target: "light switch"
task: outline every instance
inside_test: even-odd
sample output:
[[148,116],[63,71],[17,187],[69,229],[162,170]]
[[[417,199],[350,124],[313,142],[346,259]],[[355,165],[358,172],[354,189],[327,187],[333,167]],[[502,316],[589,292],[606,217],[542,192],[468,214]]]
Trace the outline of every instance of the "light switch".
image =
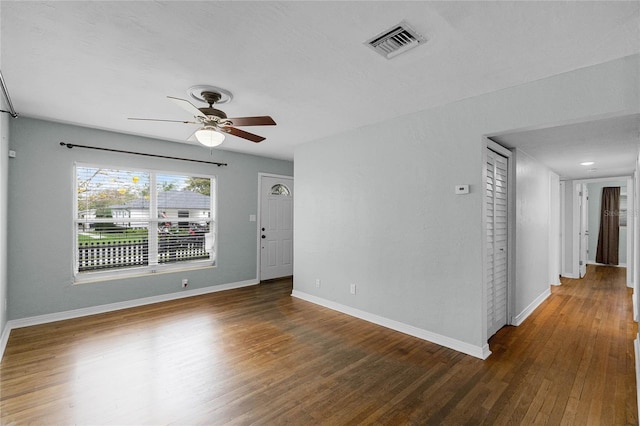
[[256,222],[256,216],[255,214],[251,214],[249,217],[249,221],[252,222]]

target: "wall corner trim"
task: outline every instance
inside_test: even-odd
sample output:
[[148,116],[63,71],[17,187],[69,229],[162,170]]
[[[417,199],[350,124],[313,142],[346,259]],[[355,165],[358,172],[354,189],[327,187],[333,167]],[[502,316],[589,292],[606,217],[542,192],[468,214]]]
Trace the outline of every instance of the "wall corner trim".
[[551,294],[551,290],[552,289],[548,288],[526,307],[521,313],[516,316],[514,325],[517,326],[521,325],[535,310],[538,306],[544,302]]
[[255,279],[250,280],[211,286],[174,293],[160,295],[126,301],[67,311],[30,317],[8,321],[2,334],[0,341],[0,361],[1,363],[8,341],[11,330],[26,327],[82,317],[110,312],[168,301],[175,300],[212,293],[255,285],[259,284],[259,280]]
[[491,354],[490,348],[488,343],[487,343],[482,347],[482,351],[483,355],[481,358],[483,359],[487,359]]
[[2,330],[2,334],[0,337],[0,363],[1,363],[9,338],[9,337],[11,330],[9,323],[8,322],[5,326],[4,330]]
[[331,301],[319,297],[295,290],[293,290],[291,296],[318,305],[388,328],[409,335],[449,348],[480,359],[486,359],[492,353],[489,349],[489,345],[477,346],[403,323]]

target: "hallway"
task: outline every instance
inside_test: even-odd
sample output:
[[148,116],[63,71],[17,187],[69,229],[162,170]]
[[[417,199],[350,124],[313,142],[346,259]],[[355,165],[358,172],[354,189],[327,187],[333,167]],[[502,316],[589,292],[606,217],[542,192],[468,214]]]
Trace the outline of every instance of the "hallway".
[[492,368],[502,368],[510,366],[503,379],[508,385],[497,404],[506,407],[496,418],[503,418],[520,410],[527,413],[522,417],[525,423],[547,419],[550,424],[558,424],[562,421],[571,424],[638,424],[633,341],[637,332],[637,325],[632,319],[632,289],[626,287],[626,268],[588,265],[586,275],[582,280],[561,278],[562,286],[552,286],[552,294],[520,327],[505,327],[490,340],[492,354],[486,365],[495,364]]

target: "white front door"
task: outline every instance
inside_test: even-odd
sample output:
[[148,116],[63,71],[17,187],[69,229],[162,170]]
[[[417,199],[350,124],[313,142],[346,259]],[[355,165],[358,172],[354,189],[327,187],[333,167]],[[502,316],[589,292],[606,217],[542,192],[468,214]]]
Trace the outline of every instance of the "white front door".
[[294,187],[292,178],[266,176],[261,176],[260,189],[261,193],[260,232],[260,280],[264,280],[293,275],[293,205]]
[[486,280],[487,284],[487,336],[490,337],[507,323],[507,306],[508,272],[507,267],[508,231],[508,159],[492,150],[487,149],[486,213],[486,220],[487,264],[485,269],[487,274]]
[[588,188],[587,184],[579,184],[580,191],[579,195],[580,205],[580,245],[579,268],[579,273],[580,279],[586,275],[586,267],[588,258],[589,236],[589,232],[588,225],[589,217],[588,213],[589,209],[588,199]]

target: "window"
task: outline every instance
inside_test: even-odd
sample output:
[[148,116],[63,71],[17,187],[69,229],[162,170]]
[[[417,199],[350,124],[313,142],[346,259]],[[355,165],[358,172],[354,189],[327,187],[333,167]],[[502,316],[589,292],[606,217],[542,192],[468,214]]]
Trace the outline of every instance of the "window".
[[627,196],[626,192],[621,192],[620,196],[619,217],[619,227],[626,227],[627,225]]
[[283,184],[277,184],[272,186],[271,191],[271,195],[284,196],[291,196],[291,193],[287,186]]
[[157,272],[174,269],[184,269],[215,264],[215,178],[208,176],[196,176],[140,170],[129,170],[80,165],[75,166],[76,186],[74,224],[75,258],[74,267],[77,280],[97,279],[105,277]]

